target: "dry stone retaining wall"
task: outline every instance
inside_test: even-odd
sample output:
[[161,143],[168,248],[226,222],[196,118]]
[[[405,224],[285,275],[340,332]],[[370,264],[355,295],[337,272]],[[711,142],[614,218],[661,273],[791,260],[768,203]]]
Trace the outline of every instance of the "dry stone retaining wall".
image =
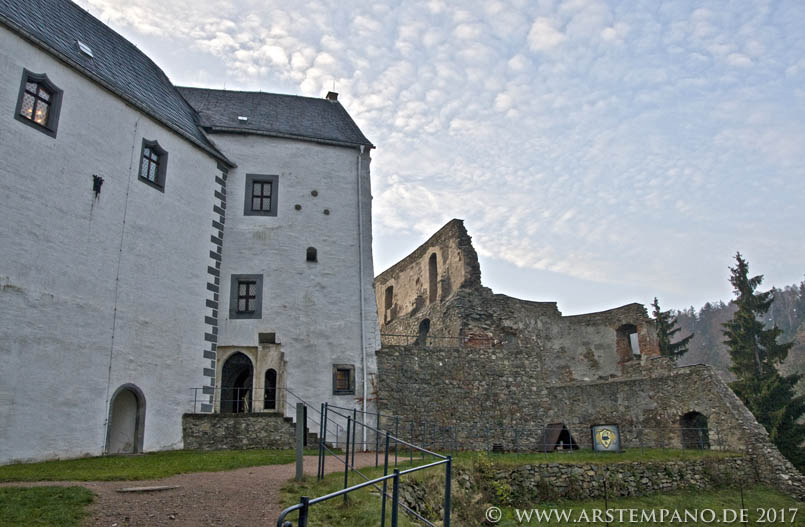
[[291,420],[279,414],[270,413],[236,414],[185,414],[182,419],[182,424],[185,449],[209,450],[262,448],[267,449],[289,449],[295,446],[295,426]]

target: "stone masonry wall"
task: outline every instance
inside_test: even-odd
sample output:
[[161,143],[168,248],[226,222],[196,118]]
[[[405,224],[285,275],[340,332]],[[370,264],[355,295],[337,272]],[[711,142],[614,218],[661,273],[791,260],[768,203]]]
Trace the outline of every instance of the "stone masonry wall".
[[[666,462],[637,462],[602,464],[564,464],[560,463],[530,464],[515,466],[496,466],[492,458],[490,465],[481,470],[473,471],[458,469],[455,476],[454,492],[475,494],[479,491],[484,492],[489,500],[500,505],[528,508],[537,503],[559,499],[600,498],[604,497],[604,484],[606,480],[607,496],[640,496],[685,489],[704,489],[740,482],[747,487],[758,480],[752,462],[739,457]],[[427,494],[422,483],[415,479],[401,483],[400,495],[405,505],[420,513],[440,510],[441,502],[425,503],[434,496]]]
[[765,431],[710,368],[702,365],[673,369],[652,365],[665,359],[649,360],[645,366],[626,370],[631,375],[609,380],[546,384],[541,363],[532,351],[524,349],[427,349],[411,347],[387,347],[378,352],[381,406],[386,411],[417,422],[427,421],[429,426],[449,428],[462,449],[486,450],[496,443],[506,449],[535,450],[544,426],[550,423],[565,423],[581,447],[590,447],[590,424],[619,423],[624,449],[642,446],[681,447],[680,417],[690,412],[699,412],[708,419],[710,447],[747,452],[757,466],[762,480],[794,495],[805,495],[802,477],[771,443]]
[[[402,260],[375,278],[375,291],[381,332],[385,331],[385,326],[395,319],[415,315],[434,302],[444,301],[460,289],[481,287],[480,270],[477,255],[471,244],[471,240],[461,220],[454,219],[448,223],[419,248]],[[429,261],[434,253],[436,257],[435,298],[431,299],[430,290]],[[390,307],[386,302],[386,291],[391,286]]]
[[295,426],[289,418],[284,418],[280,413],[239,413],[237,414],[186,414],[181,418],[184,438],[184,448],[196,450],[245,449],[261,448],[266,449],[289,449],[295,446]]

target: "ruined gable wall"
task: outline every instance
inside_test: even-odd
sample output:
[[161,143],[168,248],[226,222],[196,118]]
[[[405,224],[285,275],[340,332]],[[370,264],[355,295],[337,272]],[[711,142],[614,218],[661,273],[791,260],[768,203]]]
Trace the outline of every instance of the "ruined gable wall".
[[[480,269],[476,253],[471,244],[471,240],[461,220],[454,219],[448,223],[428,240],[407,257],[376,277],[374,284],[381,332],[385,331],[385,326],[397,318],[418,314],[429,305],[446,300],[461,288],[481,288]],[[430,257],[435,254],[436,258],[435,290],[432,297],[429,265]],[[387,287],[392,287],[391,302],[387,305],[386,296]]]

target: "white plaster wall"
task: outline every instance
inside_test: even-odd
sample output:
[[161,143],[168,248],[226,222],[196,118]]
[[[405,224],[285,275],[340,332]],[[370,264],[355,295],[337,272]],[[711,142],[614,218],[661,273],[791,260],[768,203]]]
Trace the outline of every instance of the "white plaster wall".
[[[368,150],[362,157],[361,166],[363,229],[363,275],[359,271],[358,216],[358,149],[252,135],[216,134],[211,138],[225,154],[239,165],[227,175],[227,211],[221,282],[218,346],[258,346],[258,332],[275,332],[287,365],[286,387],[315,406],[325,401],[352,408],[363,391],[361,361],[361,309],[360,286],[363,281],[363,314],[368,374],[376,373],[375,351],[379,346],[376,308],[374,299],[371,242],[371,197]],[[258,320],[229,319],[230,281],[231,274],[263,274],[262,318]],[[279,175],[278,216],[243,216],[246,174]],[[356,392],[354,396],[332,396],[332,364],[355,364]],[[318,263],[306,263],[306,249],[309,245],[318,248]],[[286,415],[293,416],[294,397],[287,396]]]
[[[202,369],[211,363],[202,358],[205,328],[204,319],[216,161],[193,145],[126,104],[51,56],[0,27],[0,252],[0,463],[103,453],[109,397],[123,383],[138,385],[146,399],[144,450],[181,447],[181,414],[192,408],[191,387],[203,384]],[[13,119],[23,68],[46,74],[64,93],[56,139]],[[142,137],[157,141],[170,153],[164,194],[137,180]],[[92,191],[92,174],[105,178],[99,200]]]

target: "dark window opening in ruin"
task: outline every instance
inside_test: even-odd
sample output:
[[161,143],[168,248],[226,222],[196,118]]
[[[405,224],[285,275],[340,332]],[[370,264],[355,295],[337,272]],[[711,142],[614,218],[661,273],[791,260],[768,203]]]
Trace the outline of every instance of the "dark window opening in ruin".
[[354,365],[346,364],[335,364],[333,367],[333,395],[355,395],[355,369]]
[[640,357],[639,337],[637,327],[632,324],[625,324],[616,329],[616,349],[619,360],[624,361],[630,360],[634,358]]
[[264,395],[264,410],[276,410],[277,394],[277,372],[273,369],[268,369],[265,374]]
[[421,321],[419,325],[417,338],[414,345],[427,346],[427,339],[430,328],[430,320],[426,318]]
[[136,386],[132,384],[125,384],[117,389],[111,399],[109,413],[106,444],[106,454],[131,454],[143,452],[145,408],[145,398],[143,392]]
[[306,251],[306,261],[309,262],[317,262],[317,249],[313,247],[308,247]]
[[389,285],[385,290],[384,311],[384,322],[389,323],[392,319],[392,312],[391,314],[393,303],[393,286]]
[[236,352],[225,361],[222,370],[220,408],[220,413],[249,413],[252,409],[253,366],[250,359],[244,353]]
[[693,411],[685,414],[680,417],[680,425],[682,449],[697,449],[702,450],[710,448],[709,437],[708,422],[707,417],[700,413]]
[[551,452],[557,450],[563,451],[570,450],[578,450],[579,446],[570,433],[569,429],[562,423],[554,423],[546,426],[543,432],[542,437],[538,437],[537,451],[542,452]]
[[438,271],[437,262],[437,258],[435,252],[430,256],[428,265],[429,283],[429,303],[434,303],[437,299]]

